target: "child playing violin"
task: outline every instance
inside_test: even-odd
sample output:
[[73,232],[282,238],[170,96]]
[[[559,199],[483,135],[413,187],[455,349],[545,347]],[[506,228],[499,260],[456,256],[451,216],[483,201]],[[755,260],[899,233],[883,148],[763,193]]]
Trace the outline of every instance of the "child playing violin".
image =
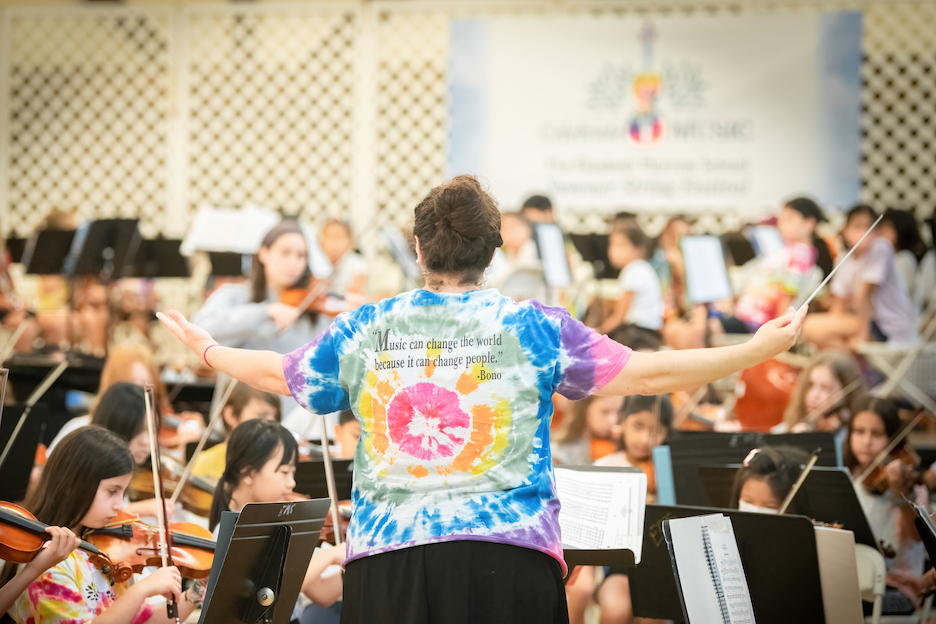
[[[293,492],[298,450],[297,442],[291,433],[276,421],[256,419],[242,423],[232,433],[228,441],[225,470],[216,490],[209,521],[209,529],[216,533],[223,510],[239,511],[247,504],[289,500]],[[342,563],[346,552],[343,546],[321,551],[312,557],[301,591],[317,605],[327,607],[339,599],[342,593],[342,580],[339,574],[322,578],[322,574],[329,565]],[[298,602],[292,619],[298,621],[301,611]]]
[[802,467],[808,460],[807,454],[798,448],[779,446],[765,446],[751,450],[736,474],[731,496],[730,507],[747,512],[776,514],[801,473]]
[[[185,620],[201,599],[190,590],[182,593],[180,572],[174,567],[162,568],[135,584],[113,582],[92,564],[87,553],[75,549],[63,560],[43,573],[19,595],[9,613],[17,624],[78,624],[92,621],[96,624],[124,623],[141,624],[169,623],[165,610],[158,610],[150,598],[169,595],[177,599],[179,618]],[[104,527],[124,508],[124,494],[133,474],[135,462],[126,442],[115,434],[99,427],[90,426],[78,429],[63,438],[44,470],[37,489],[27,500],[26,506],[40,521],[50,525],[67,526],[79,536],[87,530]]]
[[[887,591],[884,598],[883,610],[885,614],[911,614],[918,602],[918,588],[923,570],[925,551],[913,524],[914,510],[903,502],[903,497],[915,498],[925,493],[925,489],[917,485],[918,481],[914,468],[902,459],[886,459],[878,470],[858,482],[870,466],[885,449],[901,427],[897,405],[892,401],[884,399],[873,399],[864,403],[849,422],[847,441],[843,454],[844,465],[851,471],[859,501],[877,538],[894,549],[896,556],[888,560]],[[913,455],[901,444],[890,455],[909,458]]]

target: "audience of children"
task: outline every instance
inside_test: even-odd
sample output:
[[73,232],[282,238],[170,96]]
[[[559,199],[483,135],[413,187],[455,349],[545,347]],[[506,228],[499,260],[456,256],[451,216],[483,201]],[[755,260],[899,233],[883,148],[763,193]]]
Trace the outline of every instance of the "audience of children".
[[[842,266],[830,282],[831,304],[828,312],[808,315],[804,328],[804,337],[822,348],[852,349],[860,343],[868,340],[898,342],[911,342],[916,339],[918,319],[909,295],[909,290],[898,268],[893,245],[872,229],[864,242],[854,252],[849,262]],[[853,248],[878,217],[870,206],[859,205],[849,211],[842,236],[847,247]]]
[[635,327],[637,332],[647,334],[659,340],[662,336],[660,332],[663,322],[664,309],[660,281],[654,269],[646,259],[650,241],[634,220],[619,220],[614,223],[609,239],[608,256],[613,267],[620,269],[619,282],[621,294],[612,311],[599,328],[602,333],[608,333],[625,324]]

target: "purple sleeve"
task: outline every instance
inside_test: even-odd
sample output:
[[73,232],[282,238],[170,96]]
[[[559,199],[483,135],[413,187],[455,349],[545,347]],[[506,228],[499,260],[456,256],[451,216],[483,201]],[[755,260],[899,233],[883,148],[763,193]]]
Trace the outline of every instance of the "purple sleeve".
[[283,370],[287,384],[294,399],[307,410],[321,415],[349,408],[349,400],[346,390],[340,385],[339,376],[338,345],[339,338],[334,323],[311,342],[299,348],[283,357]]
[[557,392],[572,400],[582,399],[594,393],[614,378],[626,364],[631,354],[631,349],[616,342],[601,334],[565,313],[560,320],[560,382],[557,387]]

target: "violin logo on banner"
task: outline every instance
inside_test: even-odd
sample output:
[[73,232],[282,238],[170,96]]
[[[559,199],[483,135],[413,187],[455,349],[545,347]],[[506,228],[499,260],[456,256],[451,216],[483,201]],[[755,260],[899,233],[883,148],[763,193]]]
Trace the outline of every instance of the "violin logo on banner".
[[627,63],[607,64],[601,73],[588,86],[588,107],[598,111],[618,110],[629,107],[627,118],[627,133],[632,143],[637,146],[648,147],[658,144],[664,137],[667,125],[659,106],[661,96],[665,96],[668,104],[676,108],[696,108],[705,105],[705,86],[700,66],[685,63],[677,65],[667,63],[661,70],[654,60],[654,40],[657,32],[649,21],[640,31],[643,53],[642,68],[637,72]]

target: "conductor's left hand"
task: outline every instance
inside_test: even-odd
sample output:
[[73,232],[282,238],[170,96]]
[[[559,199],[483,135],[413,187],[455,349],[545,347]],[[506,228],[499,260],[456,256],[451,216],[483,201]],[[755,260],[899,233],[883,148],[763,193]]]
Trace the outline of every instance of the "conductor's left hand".
[[793,347],[801,330],[807,311],[807,306],[803,306],[797,311],[791,309],[787,314],[766,323],[759,328],[751,342],[757,347],[763,360],[772,357]]
[[157,317],[184,345],[201,357],[207,347],[217,343],[208,332],[201,328],[188,322],[182,314],[175,310],[171,310],[167,313],[157,312]]

